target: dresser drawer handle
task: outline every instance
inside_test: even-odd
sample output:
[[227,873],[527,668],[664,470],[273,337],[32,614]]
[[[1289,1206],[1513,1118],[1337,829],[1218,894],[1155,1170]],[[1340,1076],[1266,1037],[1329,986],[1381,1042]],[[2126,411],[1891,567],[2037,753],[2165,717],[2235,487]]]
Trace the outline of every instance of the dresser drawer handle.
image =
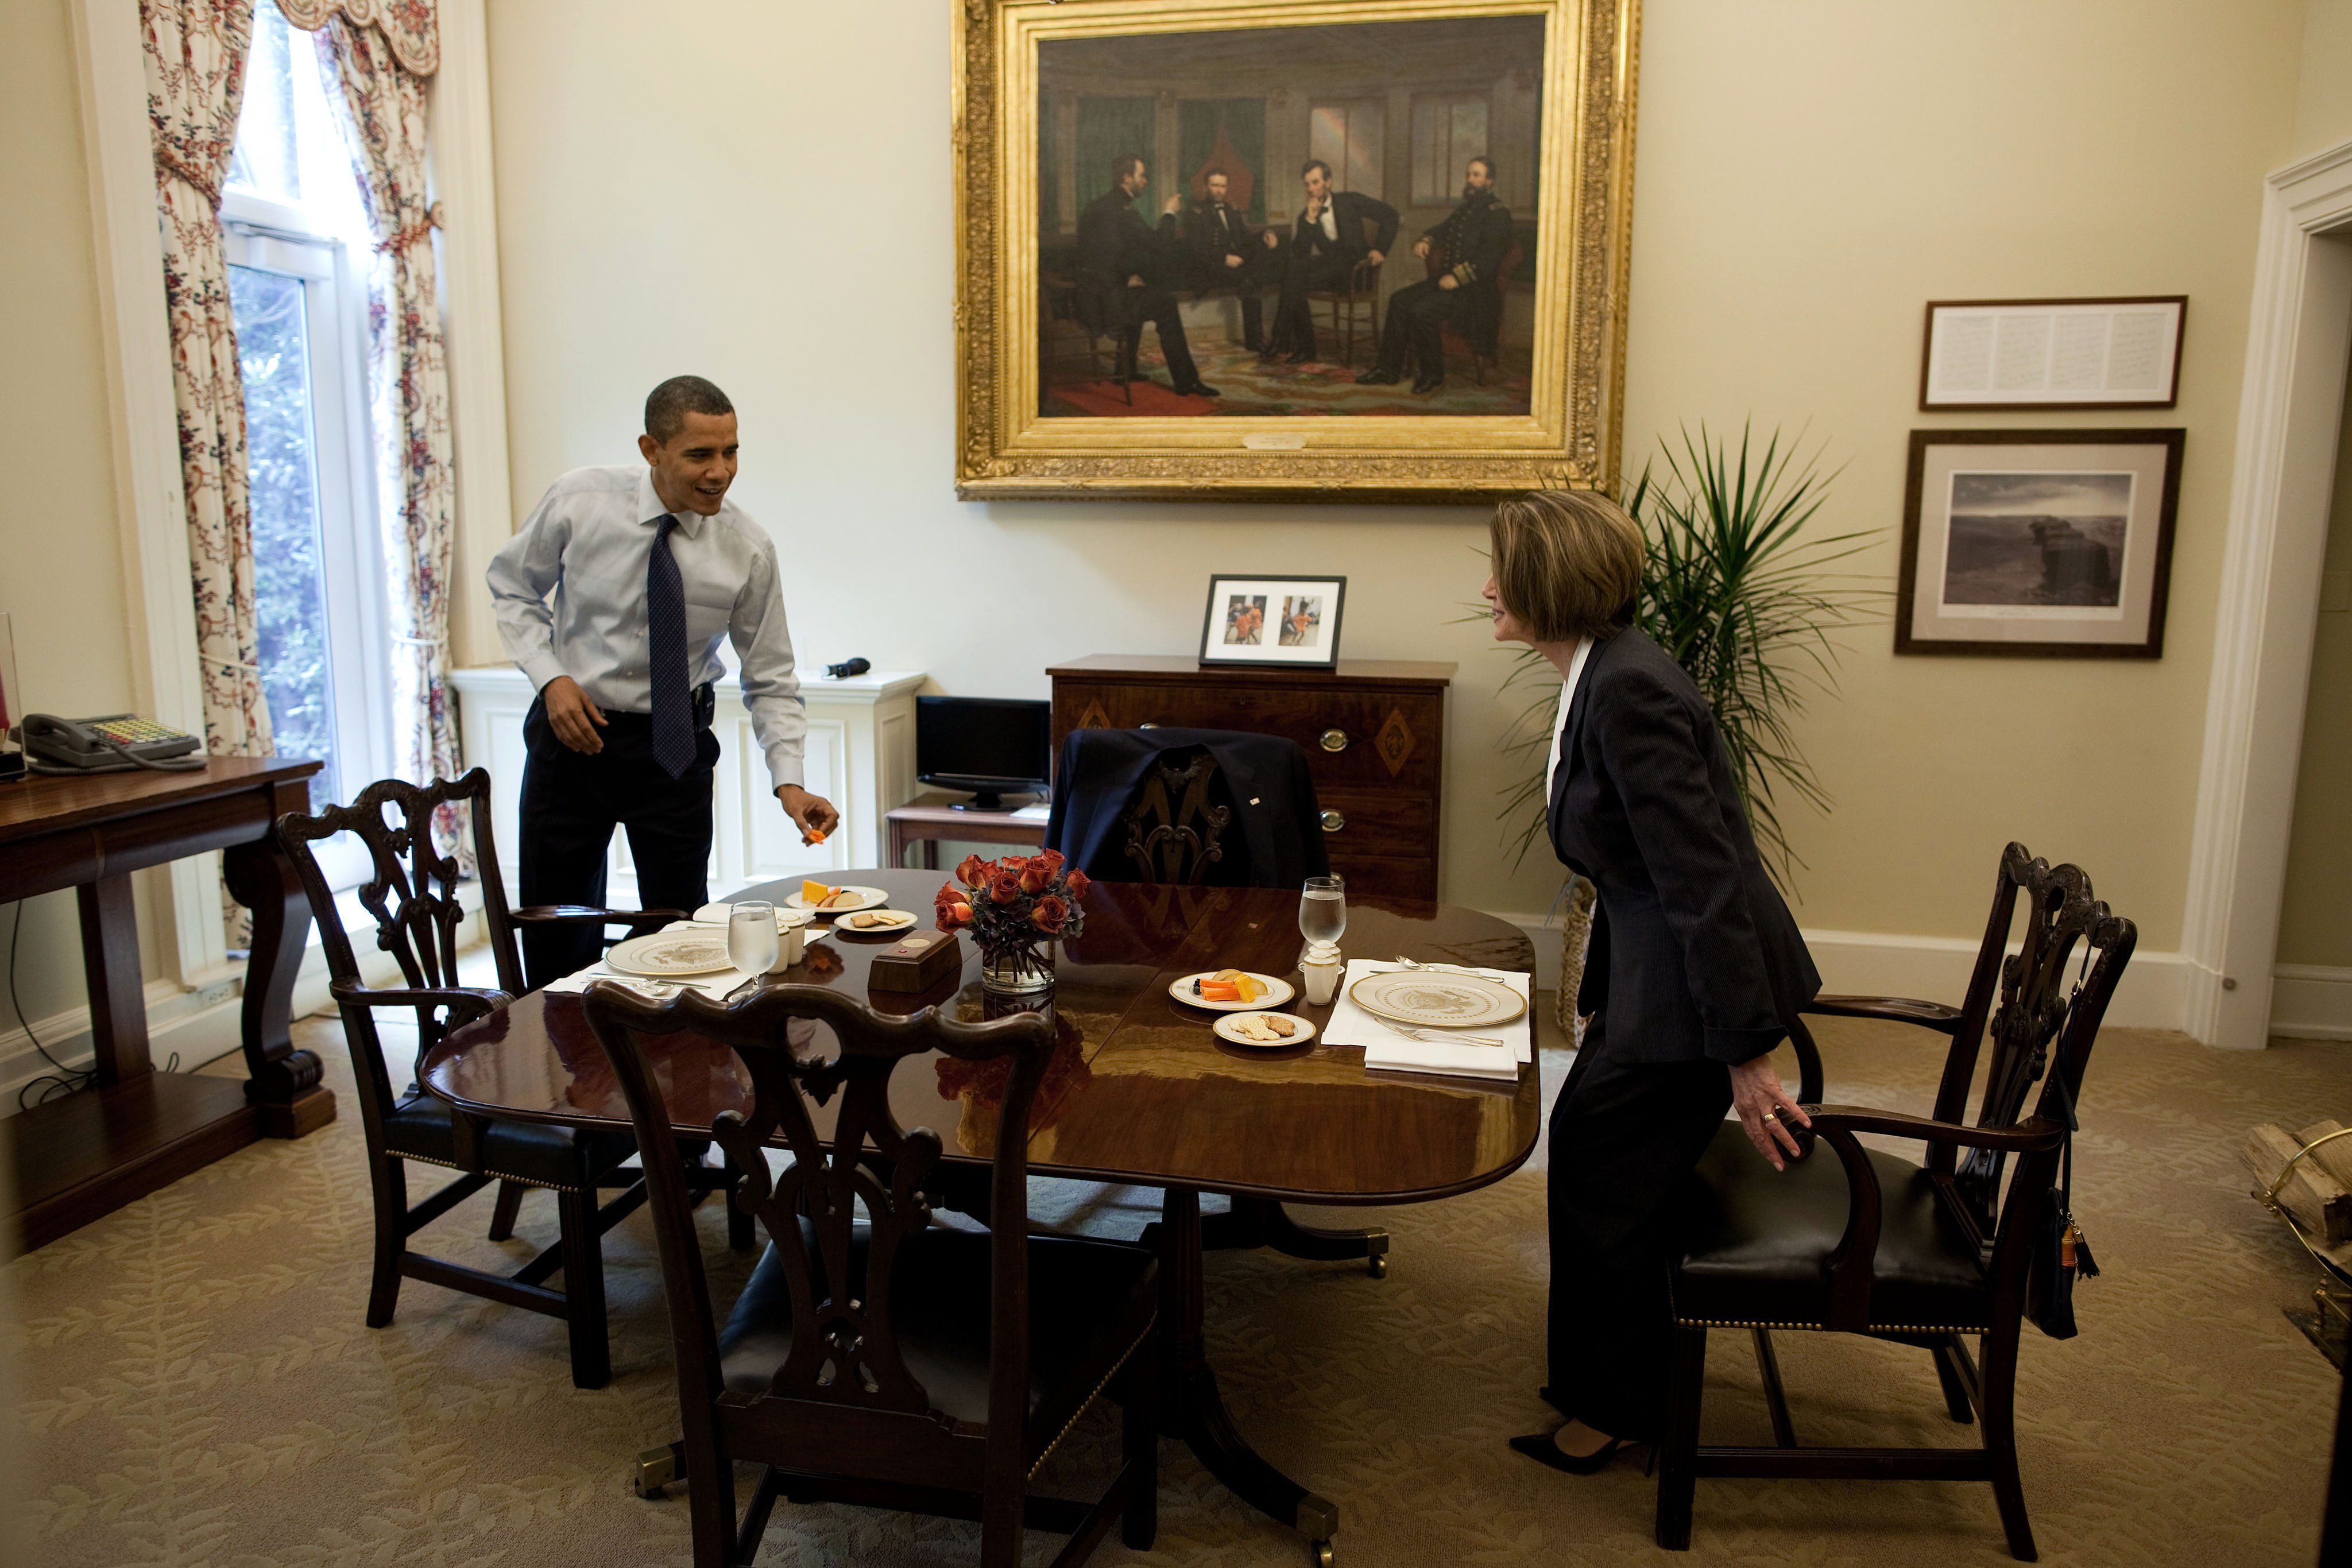
[[1350,738],[1345,731],[1334,727],[1324,730],[1319,737],[1319,744],[1324,751],[1335,753],[1342,751],[1350,744]]
[[1140,729],[1153,729],[1160,727],[1156,723],[1146,721],[1139,724],[1137,727]]
[[1328,833],[1334,833],[1343,830],[1346,824],[1346,820],[1343,813],[1338,810],[1327,809],[1320,811],[1320,821],[1322,829]]

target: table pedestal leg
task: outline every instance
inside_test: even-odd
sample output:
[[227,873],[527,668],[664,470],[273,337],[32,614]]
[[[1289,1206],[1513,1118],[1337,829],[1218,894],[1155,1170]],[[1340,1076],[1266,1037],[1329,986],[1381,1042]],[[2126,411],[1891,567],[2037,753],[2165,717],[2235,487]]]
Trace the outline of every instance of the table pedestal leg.
[[[294,1048],[290,1042],[291,991],[302,957],[310,916],[307,897],[291,865],[278,850],[273,838],[231,847],[224,856],[225,879],[232,895],[253,913],[251,956],[243,999],[242,1033],[247,1070],[247,1098],[258,1108],[267,1135],[286,1138],[303,1136],[335,1119],[334,1094],[321,1084],[322,1066],[315,1053]],[[307,786],[299,781],[284,790],[283,810],[307,810]]]
[[1171,1187],[1163,1193],[1163,1216],[1159,1230],[1162,1370],[1161,1420],[1172,1435],[1181,1437],[1208,1470],[1233,1493],[1283,1524],[1307,1535],[1319,1561],[1328,1562],[1328,1545],[1338,1528],[1337,1504],[1307,1490],[1257,1455],[1233,1424],[1205,1355],[1202,1219],[1197,1191]]
[[77,887],[88,998],[91,1013],[96,1083],[111,1086],[152,1072],[131,884],[128,873],[105,876]]

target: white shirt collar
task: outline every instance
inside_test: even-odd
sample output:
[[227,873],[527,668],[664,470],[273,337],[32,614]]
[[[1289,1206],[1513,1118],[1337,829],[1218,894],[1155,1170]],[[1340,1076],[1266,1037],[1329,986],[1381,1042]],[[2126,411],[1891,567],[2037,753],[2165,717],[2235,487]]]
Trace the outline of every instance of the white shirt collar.
[[672,512],[662,501],[653,485],[650,466],[640,475],[637,507],[639,522],[650,528],[664,515],[673,515],[678,519],[677,531],[689,539],[698,539],[706,517],[689,507]]
[[1577,688],[1594,641],[1589,636],[1580,639],[1571,657],[1559,704],[1545,776],[1548,800],[1551,784],[1563,753],[1565,730],[1569,721]]

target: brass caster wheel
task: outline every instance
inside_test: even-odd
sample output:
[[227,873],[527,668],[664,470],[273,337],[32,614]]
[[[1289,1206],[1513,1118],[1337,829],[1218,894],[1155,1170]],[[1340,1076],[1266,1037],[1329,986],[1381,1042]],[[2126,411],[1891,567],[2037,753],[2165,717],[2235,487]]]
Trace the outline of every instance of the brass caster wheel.
[[682,1445],[671,1444],[644,1451],[638,1456],[632,1479],[632,1490],[636,1497],[649,1500],[660,1500],[667,1496],[666,1488],[678,1480]]
[[1331,1540],[1318,1540],[1309,1542],[1310,1561],[1314,1568],[1332,1568],[1334,1558],[1334,1547]]
[[1374,1253],[1368,1260],[1368,1271],[1373,1279],[1386,1279],[1390,1270],[1386,1253]]

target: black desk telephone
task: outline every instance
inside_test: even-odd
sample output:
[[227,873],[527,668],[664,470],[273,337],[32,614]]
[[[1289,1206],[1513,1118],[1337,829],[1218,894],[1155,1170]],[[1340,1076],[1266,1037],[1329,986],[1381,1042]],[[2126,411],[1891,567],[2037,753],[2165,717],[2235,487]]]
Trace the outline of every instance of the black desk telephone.
[[129,714],[68,720],[41,714],[26,714],[20,729],[13,733],[25,745],[28,765],[35,773],[68,775],[144,769],[175,772],[201,770],[206,764],[199,738]]

